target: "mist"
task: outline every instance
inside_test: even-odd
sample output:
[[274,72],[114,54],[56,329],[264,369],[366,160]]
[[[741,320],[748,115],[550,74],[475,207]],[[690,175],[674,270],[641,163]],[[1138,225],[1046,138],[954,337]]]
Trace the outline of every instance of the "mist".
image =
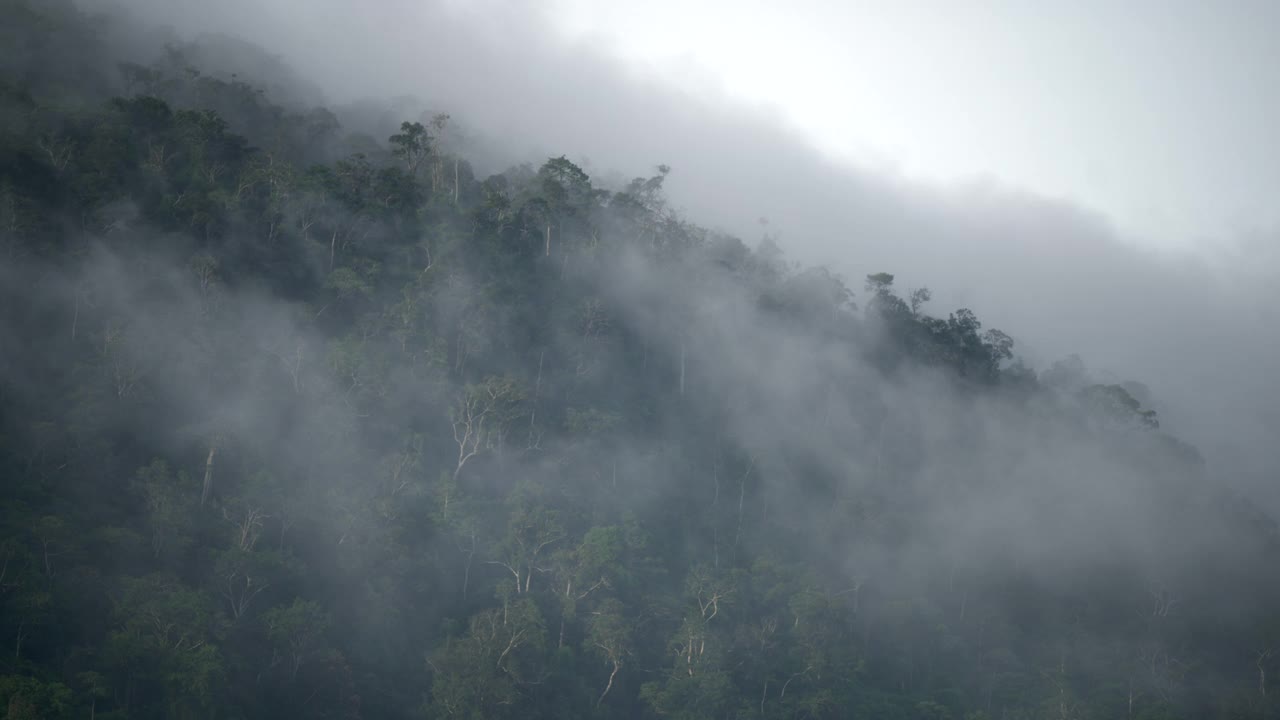
[[[261,716],[287,708],[318,717],[843,717],[1029,717],[1051,705],[1064,716],[1133,717],[1134,707],[1179,718],[1240,706],[1266,716],[1276,510],[1276,311],[1263,294],[1280,271],[1264,235],[1202,252],[1159,251],[1118,233],[1103,213],[988,178],[942,186],[827,159],[775,113],[733,102],[708,77],[697,95],[611,60],[605,48],[562,39],[538,10],[522,3],[136,3],[80,5],[108,15],[102,55],[162,69],[149,81],[177,113],[158,110],[142,92],[102,113],[142,137],[132,196],[67,213],[65,197],[102,192],[89,181],[31,202],[62,211],[27,222],[12,200],[2,272],[5,466],[22,478],[5,502],[17,518],[4,558],[24,568],[12,608],[15,659],[0,690],[33,708],[109,706],[121,716]],[[50,185],[96,154],[53,151],[41,112],[58,117],[74,150],[110,136],[52,104],[33,103],[12,132],[51,158]],[[249,101],[224,129],[185,109],[242,97],[240,80],[262,89],[271,112]],[[226,167],[164,146],[204,134],[222,144]],[[202,192],[230,211],[181,205]],[[438,144],[414,146],[413,121]],[[262,128],[302,127],[282,140]]]
[[[1223,242],[1196,249],[1170,249],[1118,235],[1104,214],[989,177],[941,185],[909,181],[892,173],[828,161],[768,109],[732,102],[711,77],[689,84],[704,88],[700,94],[664,87],[657,76],[624,67],[588,39],[566,42],[537,9],[524,3],[381,3],[374,10],[329,0],[300,7],[284,3],[211,9],[198,4],[138,2],[130,8],[191,35],[210,31],[232,33],[273,49],[339,103],[374,97],[411,97],[454,116],[488,148],[502,148],[491,167],[566,153],[594,174],[645,175],[660,162],[675,168],[667,187],[673,203],[695,221],[751,239],[767,232],[801,264],[823,264],[850,278],[884,270],[895,272],[907,285],[932,289],[937,307],[969,307],[1019,339],[1019,353],[1040,369],[1074,352],[1104,377],[1143,379],[1163,407],[1162,419],[1218,462],[1238,467],[1273,509],[1280,499],[1267,491],[1267,470],[1280,461],[1272,449],[1280,393],[1269,375],[1280,359],[1273,333],[1257,331],[1278,319],[1264,293],[1280,275],[1275,229],[1246,233],[1223,227]],[[1201,340],[1187,343],[1188,328],[1195,328]]]

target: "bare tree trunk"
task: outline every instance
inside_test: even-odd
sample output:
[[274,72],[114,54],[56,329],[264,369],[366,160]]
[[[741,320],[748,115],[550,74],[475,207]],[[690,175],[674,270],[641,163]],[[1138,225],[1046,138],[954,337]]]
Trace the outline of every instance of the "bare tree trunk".
[[613,663],[613,668],[606,687],[604,691],[597,702],[597,708],[601,703],[610,690],[612,686],[615,677],[618,672],[620,667],[619,663],[615,660]]
[[1257,658],[1256,665],[1259,675],[1259,690],[1261,695],[1266,696],[1266,680],[1265,663],[1273,653],[1273,649],[1269,648],[1257,653]]
[[745,481],[750,470],[740,479],[740,489],[738,506],[737,511],[737,523],[735,531],[734,544],[734,553],[736,559],[736,554],[740,541],[741,536],[745,494]]
[[[467,599],[469,583],[469,577],[471,568],[476,550],[476,538],[473,532],[471,539],[471,545],[467,556],[467,560],[464,569],[464,581],[462,587],[462,597],[464,601]],[[445,511],[447,519],[447,496]]]
[[216,438],[210,442],[210,449],[207,457],[200,505],[203,506],[207,500],[210,494],[213,482],[213,474],[215,457],[218,447],[218,442]]
[[546,237],[545,244],[545,255],[549,257],[550,256],[551,240],[551,225],[547,224],[545,236]]
[[462,593],[464,601],[466,600],[468,591],[469,577],[473,555],[469,553],[467,562],[464,571],[464,581],[462,589]]
[[738,506],[737,511],[737,526],[735,531],[734,546],[734,556],[735,560],[742,533],[742,526],[744,510],[745,488],[745,482],[754,469],[755,459],[751,457],[748,467],[740,479],[740,489]]
[[545,348],[540,351],[538,366],[530,412],[529,435],[529,439],[527,444],[530,449],[536,447],[537,434],[536,423],[536,416],[542,380],[545,355]]

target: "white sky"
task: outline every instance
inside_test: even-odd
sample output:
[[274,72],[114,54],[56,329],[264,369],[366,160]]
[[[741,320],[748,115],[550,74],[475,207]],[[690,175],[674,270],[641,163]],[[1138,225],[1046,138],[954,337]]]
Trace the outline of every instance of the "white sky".
[[1280,223],[1280,2],[1139,0],[1048,2],[915,0],[871,1],[649,0],[643,3],[587,0],[548,0],[543,11],[567,36],[603,46],[632,66],[693,90],[714,86],[746,101],[768,105],[830,155],[911,178],[948,183],[982,176],[1100,210],[1127,236],[1162,247],[1215,244],[1243,235],[1272,234]]

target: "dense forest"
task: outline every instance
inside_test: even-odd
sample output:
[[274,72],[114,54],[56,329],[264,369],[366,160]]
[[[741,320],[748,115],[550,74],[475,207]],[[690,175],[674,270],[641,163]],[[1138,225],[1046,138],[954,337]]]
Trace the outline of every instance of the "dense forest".
[[927,288],[901,288],[879,267],[852,286],[828,269],[796,267],[768,237],[747,242],[698,226],[664,202],[665,166],[619,187],[602,187],[564,155],[481,178],[449,138],[457,131],[444,113],[347,128],[337,112],[305,104],[311,91],[230,72],[217,58],[270,54],[217,39],[168,43],[143,62],[113,41],[134,32],[127,21],[85,14],[64,0],[2,0],[0,11],[0,710],[6,718],[694,718],[1132,719],[1277,717],[1280,577],[1275,524],[1222,483],[1193,447],[1162,432],[1143,384],[1098,382],[1078,357],[1037,370],[1016,359],[1014,340],[964,309],[934,311]]

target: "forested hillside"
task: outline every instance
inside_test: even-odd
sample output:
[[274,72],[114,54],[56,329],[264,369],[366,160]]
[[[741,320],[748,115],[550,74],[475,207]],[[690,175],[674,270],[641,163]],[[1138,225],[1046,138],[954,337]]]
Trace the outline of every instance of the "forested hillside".
[[900,288],[882,267],[851,283],[822,268],[796,268],[769,239],[744,241],[704,229],[664,203],[666,165],[621,187],[602,187],[564,156],[483,178],[445,142],[455,130],[446,114],[414,118],[376,138],[274,85],[216,67],[218,47],[176,44],[142,64],[111,49],[122,22],[83,14],[64,1],[3,0],[0,15],[0,711],[8,718],[964,718],[1276,718],[1280,583],[1274,523],[1227,490],[1192,447],[1163,433],[1141,383],[1099,383],[1077,357],[1040,369],[1016,360],[1014,339],[964,309],[933,308],[927,289]]

